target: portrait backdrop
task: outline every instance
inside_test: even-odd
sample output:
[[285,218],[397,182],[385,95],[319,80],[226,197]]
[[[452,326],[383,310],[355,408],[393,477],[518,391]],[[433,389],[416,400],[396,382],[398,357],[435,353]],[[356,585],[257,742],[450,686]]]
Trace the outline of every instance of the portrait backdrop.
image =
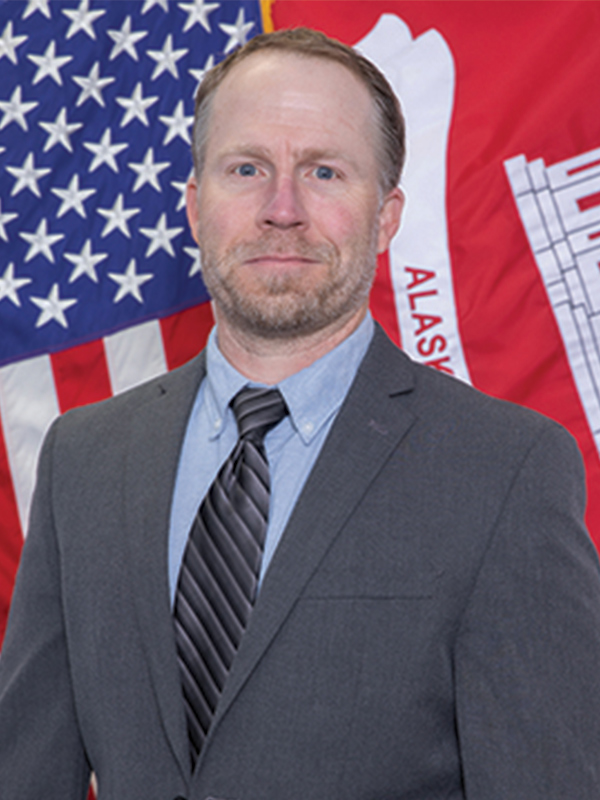
[[374,316],[411,356],[495,396],[526,405],[561,422],[575,436],[584,457],[588,483],[588,524],[596,545],[600,545],[600,121],[597,81],[600,73],[600,4],[591,2],[445,2],[276,0],[272,3],[147,0],[140,2],[13,0],[0,3],[0,640],[3,634],[35,480],[35,465],[43,437],[54,417],[75,406],[101,400],[185,362],[201,349],[213,322],[198,253],[187,227],[183,196],[191,168],[190,141],[194,94],[205,70],[260,31],[308,25],[355,46],[379,65],[399,94],[407,121],[408,159],[402,185],[408,198],[402,229],[379,263],[371,304]]

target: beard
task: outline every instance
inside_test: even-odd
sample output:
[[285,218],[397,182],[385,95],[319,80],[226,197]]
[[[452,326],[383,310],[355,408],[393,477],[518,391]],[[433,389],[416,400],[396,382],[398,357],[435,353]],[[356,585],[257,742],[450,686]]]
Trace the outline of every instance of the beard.
[[[294,338],[314,334],[349,317],[366,303],[374,276],[377,258],[376,233],[356,237],[349,250],[347,258],[343,262],[339,249],[332,243],[310,244],[302,233],[275,230],[266,232],[257,242],[242,242],[230,248],[220,257],[200,235],[203,280],[219,311],[231,325],[247,334],[264,338]],[[309,261],[306,270],[256,271],[245,262],[265,256],[290,254]]]

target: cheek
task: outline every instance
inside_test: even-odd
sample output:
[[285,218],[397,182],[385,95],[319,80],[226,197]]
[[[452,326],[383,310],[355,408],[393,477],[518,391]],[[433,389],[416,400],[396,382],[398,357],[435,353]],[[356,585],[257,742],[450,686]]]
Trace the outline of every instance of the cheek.
[[247,200],[226,198],[221,200],[218,196],[208,194],[200,199],[199,208],[199,234],[202,244],[207,243],[218,248],[227,248],[239,241],[248,238],[249,232],[253,227],[256,210]]
[[312,217],[315,228],[326,238],[333,242],[341,249],[347,244],[351,245],[369,235],[375,220],[375,207],[365,202],[343,203],[335,203],[323,201],[315,204]]

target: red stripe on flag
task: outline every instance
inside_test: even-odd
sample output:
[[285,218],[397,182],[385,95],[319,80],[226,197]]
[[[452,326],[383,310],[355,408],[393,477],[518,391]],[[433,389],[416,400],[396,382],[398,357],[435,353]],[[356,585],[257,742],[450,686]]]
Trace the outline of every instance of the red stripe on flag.
[[165,318],[160,321],[166,360],[169,371],[182,365],[198,354],[205,344],[214,321],[210,303],[204,303]]
[[401,347],[401,339],[394,299],[394,293],[391,279],[389,255],[387,251],[378,257],[378,265],[370,297],[370,309],[373,316],[382,326],[388,335],[397,345]]
[[598,192],[576,200],[580,211],[584,211],[594,207],[600,205],[600,192]]
[[51,362],[59,405],[61,413],[75,407],[106,399],[112,394],[106,357],[102,340],[97,340],[90,343],[82,345],[51,355]]
[[15,576],[20,556],[23,541],[16,503],[2,428],[0,424],[0,537],[2,545],[0,549],[0,649],[3,641]]
[[600,159],[590,162],[586,163],[577,167],[567,170],[567,175],[572,176],[590,169],[597,166],[600,166]]

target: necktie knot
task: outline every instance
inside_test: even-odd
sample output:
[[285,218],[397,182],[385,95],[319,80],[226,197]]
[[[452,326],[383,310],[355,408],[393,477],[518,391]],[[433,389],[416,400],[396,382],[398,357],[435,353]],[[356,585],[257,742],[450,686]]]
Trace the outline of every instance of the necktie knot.
[[232,400],[230,404],[236,418],[240,440],[250,438],[257,443],[261,444],[269,430],[273,428],[289,413],[284,400],[279,390],[255,387],[244,387]]

